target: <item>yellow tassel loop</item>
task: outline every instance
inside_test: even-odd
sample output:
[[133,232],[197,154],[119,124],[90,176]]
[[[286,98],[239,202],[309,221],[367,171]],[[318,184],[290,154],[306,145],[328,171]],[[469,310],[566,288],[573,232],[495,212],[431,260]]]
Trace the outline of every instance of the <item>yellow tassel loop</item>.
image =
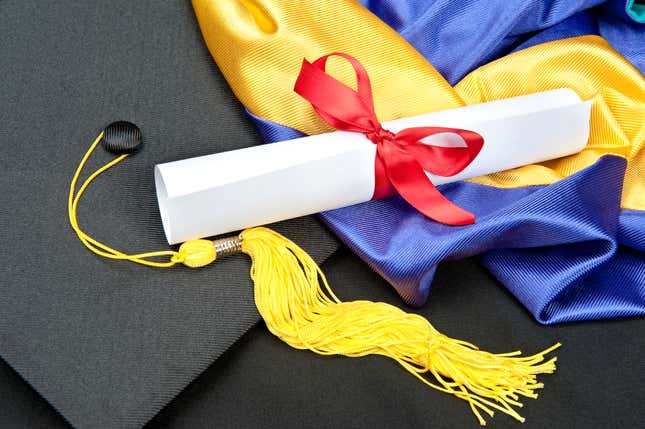
[[[356,357],[377,354],[393,358],[410,373],[429,386],[467,401],[481,424],[485,424],[481,411],[492,417],[494,409],[501,411],[521,421],[525,421],[513,407],[521,407],[520,396],[537,398],[536,390],[544,386],[535,379],[537,374],[554,372],[556,357],[545,361],[545,355],[557,348],[559,344],[533,356],[521,357],[519,351],[501,354],[494,354],[479,350],[472,344],[447,337],[436,331],[426,319],[385,303],[365,301],[341,302],[331,290],[324,275],[310,256],[288,239],[266,228],[253,228],[242,232],[242,251],[252,258],[251,276],[255,284],[255,302],[260,313],[272,333],[293,347],[300,349],[308,349],[322,355],[341,355]],[[427,373],[433,376],[437,383],[431,382],[422,375]]]
[[[341,302],[331,290],[323,273],[311,257],[291,241],[276,232],[262,227],[247,229],[238,236],[217,240],[193,240],[183,243],[178,251],[167,251],[127,254],[114,249],[92,238],[81,229],[77,220],[77,208],[80,198],[93,180],[129,155],[122,154],[90,175],[76,192],[76,186],[83,167],[103,136],[102,132],[83,158],[73,177],[69,192],[68,209],[70,224],[84,245],[98,255],[114,259],[120,259],[154,267],[170,267],[178,263],[191,267],[202,267],[224,256],[240,252],[246,253],[252,258],[251,276],[255,284],[255,303],[269,330],[292,347],[309,350],[322,355],[340,355],[355,357],[377,354],[392,358],[406,370],[428,386],[467,401],[481,425],[486,424],[481,412],[492,416],[496,409],[521,421],[525,421],[513,407],[521,407],[520,397],[536,398],[538,389],[544,386],[536,380],[538,374],[554,372],[556,357],[546,360],[545,355],[557,348],[560,343],[532,356],[522,358],[519,351],[497,354],[482,351],[472,344],[442,335],[424,318],[385,303],[365,301]],[[167,261],[154,260],[168,255]]]

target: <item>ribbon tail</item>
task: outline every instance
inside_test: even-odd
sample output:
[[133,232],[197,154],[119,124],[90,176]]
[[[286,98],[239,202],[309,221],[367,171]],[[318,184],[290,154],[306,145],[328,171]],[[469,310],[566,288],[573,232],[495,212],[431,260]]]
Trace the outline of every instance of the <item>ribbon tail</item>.
[[436,187],[426,178],[429,185],[426,189],[426,200],[432,201],[432,205],[422,207],[416,203],[411,203],[404,195],[403,197],[422,213],[428,217],[442,223],[455,226],[461,226],[475,223],[476,219],[474,214],[456,205],[450,201],[438,191]]
[[[475,215],[457,206],[441,194],[427,176],[423,169],[414,158],[394,148],[384,148],[390,145],[383,145],[378,148],[380,152],[390,152],[389,156],[381,156],[389,180],[400,195],[411,205],[426,216],[434,220],[445,224],[457,226],[475,223]],[[397,151],[396,155],[392,156],[391,151]]]

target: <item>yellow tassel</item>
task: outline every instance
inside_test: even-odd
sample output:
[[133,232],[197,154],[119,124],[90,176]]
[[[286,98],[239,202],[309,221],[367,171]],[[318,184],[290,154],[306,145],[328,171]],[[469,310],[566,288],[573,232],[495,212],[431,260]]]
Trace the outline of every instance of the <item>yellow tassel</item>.
[[[72,180],[68,204],[70,222],[82,243],[96,254],[155,267],[169,267],[179,263],[192,267],[204,266],[223,256],[241,251],[252,258],[251,275],[255,286],[255,303],[269,330],[283,341],[295,348],[310,350],[321,355],[339,355],[358,357],[374,354],[386,356],[395,360],[406,370],[428,386],[467,401],[481,425],[486,425],[482,413],[492,416],[496,409],[521,421],[525,421],[513,407],[523,407],[519,397],[537,398],[536,391],[544,386],[536,380],[538,374],[554,372],[556,357],[546,360],[545,355],[559,347],[559,343],[533,356],[522,357],[519,351],[497,354],[482,351],[472,344],[442,335],[424,318],[385,303],[366,301],[341,302],[330,288],[325,276],[312,258],[294,243],[278,233],[263,227],[247,229],[238,236],[220,240],[191,240],[182,244],[178,251],[149,252],[131,255],[123,253],[93,239],[79,228],[76,214],[78,202],[93,179],[128,156],[123,154],[88,177],[77,193],[75,190],[82,168],[101,138],[101,134],[85,155]],[[167,262],[150,260],[161,256],[171,256]]]
[[[392,358],[417,378],[429,386],[467,401],[481,424],[486,424],[480,411],[492,416],[495,409],[501,411],[521,421],[525,420],[512,408],[523,406],[519,401],[520,396],[537,398],[536,390],[544,386],[535,379],[537,374],[554,372],[556,357],[546,361],[544,355],[557,348],[559,344],[531,357],[520,357],[520,352],[493,354],[479,350],[474,345],[442,335],[424,318],[385,303],[365,301],[341,302],[331,290],[324,275],[310,256],[288,239],[266,228],[252,228],[242,232],[242,250],[252,258],[251,276],[255,284],[255,303],[269,330],[292,347],[309,350],[322,355],[341,355],[356,357],[377,354]],[[434,383],[423,377],[425,373],[432,375],[438,384]]]

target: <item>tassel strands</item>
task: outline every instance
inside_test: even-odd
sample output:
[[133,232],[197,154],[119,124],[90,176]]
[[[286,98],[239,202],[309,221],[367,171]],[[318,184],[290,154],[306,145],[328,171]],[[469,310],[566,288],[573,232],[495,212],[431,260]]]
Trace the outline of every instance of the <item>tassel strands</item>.
[[515,409],[522,406],[521,397],[537,398],[537,390],[544,386],[537,381],[537,374],[554,373],[556,357],[547,360],[546,355],[561,345],[557,344],[533,356],[523,357],[519,351],[499,354],[482,351],[470,343],[450,338],[440,333],[423,317],[408,313],[390,304],[363,300],[347,302],[340,301],[331,289],[324,274],[310,256],[293,242],[274,231],[261,227],[246,229],[238,236],[212,241],[203,239],[186,241],[177,251],[171,250],[133,254],[126,254],[96,240],[82,230],[77,219],[77,207],[82,196],[94,179],[126,158],[128,153],[122,154],[94,172],[76,189],[84,166],[105,134],[101,133],[84,156],[73,177],[68,198],[68,213],[71,226],[81,242],[90,250],[99,256],[132,262],[158,268],[168,268],[180,263],[192,268],[203,267],[224,256],[241,252],[248,254],[252,260],[251,273],[254,284],[255,303],[269,330],[293,348],[310,350],[321,355],[340,355],[358,357],[375,354],[389,357],[426,385],[467,401],[481,425],[485,425],[483,414],[491,416],[497,410],[524,421]]
[[[536,380],[537,374],[554,373],[556,357],[546,360],[545,355],[557,348],[559,343],[531,357],[521,357],[519,351],[501,354],[494,354],[482,351],[472,344],[442,335],[423,317],[408,313],[387,303],[364,301],[341,302],[332,291],[323,273],[310,256],[288,239],[266,228],[253,228],[242,232],[242,251],[252,258],[251,276],[255,284],[255,303],[269,330],[294,348],[307,349],[322,355],[340,355],[355,357],[377,354],[392,358],[418,379],[429,386],[467,401],[481,424],[486,425],[482,412],[492,417],[494,410],[502,411],[520,421],[525,421],[513,407],[523,407],[519,397],[537,398],[536,390],[544,386]],[[428,373],[438,382],[434,384],[422,375]]]

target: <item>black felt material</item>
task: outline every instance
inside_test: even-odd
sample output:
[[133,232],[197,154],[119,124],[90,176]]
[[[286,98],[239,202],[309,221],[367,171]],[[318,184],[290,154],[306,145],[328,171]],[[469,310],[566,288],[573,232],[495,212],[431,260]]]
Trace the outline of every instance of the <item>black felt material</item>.
[[[465,402],[428,389],[390,360],[376,356],[354,359],[339,357],[322,357],[309,352],[292,349],[269,333],[263,323],[258,323],[150,422],[145,429],[276,428],[423,428],[446,429],[479,427]],[[528,420],[523,424],[499,413],[486,425],[493,428],[536,429],[640,428],[645,417],[645,366],[643,362],[645,325],[642,320],[599,322],[552,327],[541,326],[473,259],[443,263],[437,271],[433,300],[419,312],[446,334],[471,341],[492,351],[508,351],[510,347],[517,347],[528,353],[560,340],[565,345],[558,351],[559,367],[556,374],[540,377],[545,386],[537,400],[527,399],[521,412]],[[13,372],[0,363],[0,428],[67,428],[64,421]],[[399,305],[400,300],[390,287],[347,250],[333,255],[323,266],[339,296],[345,299],[365,298],[380,299]]]
[[[243,255],[231,257],[208,269],[154,269],[97,257],[82,246],[68,225],[66,208],[69,181],[83,154],[102,129],[115,120],[128,120],[140,126],[145,148],[99,178],[91,185],[78,210],[80,226],[98,239],[129,253],[167,249],[155,199],[152,167],[158,163],[254,145],[261,142],[205,48],[189,1],[75,1],[1,0],[0,5],[0,216],[0,259],[3,263],[0,287],[0,356],[75,426],[86,428],[140,427],[233,343],[238,337],[259,320],[253,302],[248,259]],[[313,216],[282,224],[278,229],[300,244],[320,262],[338,247],[336,242]],[[86,169],[87,173],[115,156],[99,150]]]

